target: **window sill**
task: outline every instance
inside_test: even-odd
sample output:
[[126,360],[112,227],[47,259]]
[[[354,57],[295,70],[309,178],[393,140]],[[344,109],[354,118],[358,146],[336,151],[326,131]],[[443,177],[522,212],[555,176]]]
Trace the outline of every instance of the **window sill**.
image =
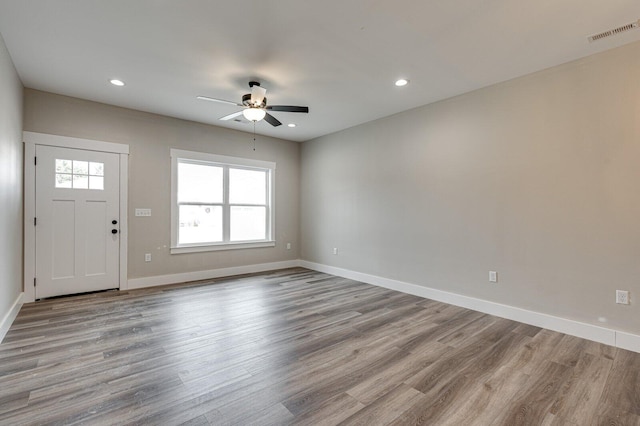
[[247,242],[231,243],[219,244],[197,245],[189,246],[173,247],[169,250],[171,254],[193,253],[200,252],[217,251],[241,249],[261,248],[268,247],[275,247],[275,241],[261,241],[259,242]]

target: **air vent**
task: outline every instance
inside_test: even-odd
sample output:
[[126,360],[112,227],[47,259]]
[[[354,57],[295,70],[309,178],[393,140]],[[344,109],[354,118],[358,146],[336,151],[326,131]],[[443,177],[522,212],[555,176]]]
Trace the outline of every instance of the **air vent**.
[[588,37],[589,42],[593,42],[625,32],[631,30],[640,26],[640,20],[616,28],[599,33]]

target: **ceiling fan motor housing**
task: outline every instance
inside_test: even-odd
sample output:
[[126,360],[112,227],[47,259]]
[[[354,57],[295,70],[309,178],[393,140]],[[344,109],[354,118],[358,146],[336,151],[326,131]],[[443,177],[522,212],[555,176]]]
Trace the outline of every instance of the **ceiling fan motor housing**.
[[254,107],[263,108],[266,106],[267,102],[267,98],[265,97],[263,98],[262,103],[258,105],[254,105],[251,101],[251,94],[246,94],[242,96],[242,104],[249,107]]

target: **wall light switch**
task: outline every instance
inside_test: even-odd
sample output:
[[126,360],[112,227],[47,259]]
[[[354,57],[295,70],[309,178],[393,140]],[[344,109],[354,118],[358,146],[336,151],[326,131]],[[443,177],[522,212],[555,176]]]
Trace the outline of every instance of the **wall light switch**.
[[287,243],[286,245],[286,249],[289,250],[291,249],[291,243]]
[[146,253],[145,256],[145,262],[151,262],[151,253]]
[[495,271],[489,271],[489,282],[497,282],[497,272]]
[[135,216],[138,217],[150,217],[151,215],[151,209],[143,208],[136,208],[135,211]]
[[333,254],[336,255],[338,254],[338,248],[333,248]]

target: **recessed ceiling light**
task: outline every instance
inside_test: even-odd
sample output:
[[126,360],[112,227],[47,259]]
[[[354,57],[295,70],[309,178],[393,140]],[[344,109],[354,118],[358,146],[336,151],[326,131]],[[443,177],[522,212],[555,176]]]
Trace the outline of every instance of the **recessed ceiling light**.
[[288,127],[292,128],[296,127],[296,124],[292,123],[291,123],[287,125],[289,126]]
[[118,79],[112,79],[111,78],[110,83],[116,86],[124,86],[125,84],[124,82]]
[[395,83],[396,86],[401,87],[407,85],[409,81],[406,79],[398,79]]

